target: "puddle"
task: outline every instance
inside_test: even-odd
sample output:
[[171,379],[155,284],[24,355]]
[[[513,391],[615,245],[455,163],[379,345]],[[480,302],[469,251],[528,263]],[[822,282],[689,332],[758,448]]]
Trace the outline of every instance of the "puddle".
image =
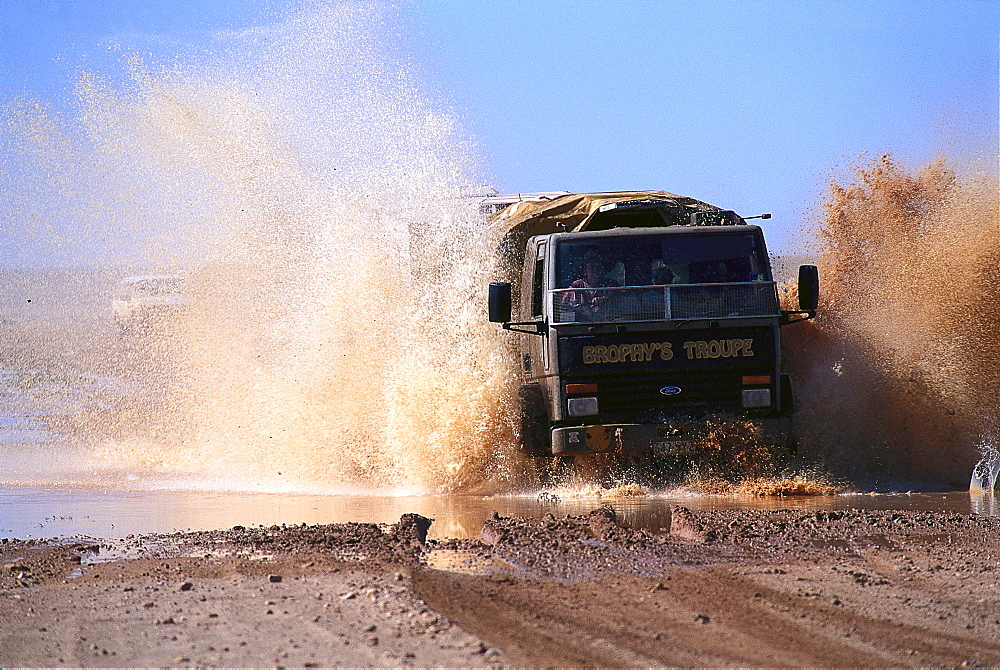
[[854,551],[855,547],[853,542],[843,539],[811,539],[810,543],[813,547],[826,550],[835,549],[845,551]]
[[516,569],[512,564],[500,558],[482,555],[474,551],[458,549],[432,549],[426,556],[426,565],[431,568],[456,573],[476,575],[484,575],[499,572],[509,573]]
[[667,492],[629,498],[565,497],[558,501],[539,500],[537,494],[500,496],[310,495],[287,493],[98,490],[84,488],[0,486],[0,538],[84,537],[102,545],[102,556],[109,540],[154,533],[260,526],[357,522],[395,524],[403,513],[416,513],[434,519],[428,536],[433,539],[477,537],[483,522],[495,511],[501,515],[540,518],[548,512],[556,516],[583,515],[605,504],[614,509],[622,525],[658,532],[668,527],[671,505],[680,505],[693,509],[790,509],[806,511],[853,509],[951,512],[961,514],[1000,515],[1000,507],[992,495],[963,492],[923,494],[843,495],[803,498],[774,498],[673,495]]

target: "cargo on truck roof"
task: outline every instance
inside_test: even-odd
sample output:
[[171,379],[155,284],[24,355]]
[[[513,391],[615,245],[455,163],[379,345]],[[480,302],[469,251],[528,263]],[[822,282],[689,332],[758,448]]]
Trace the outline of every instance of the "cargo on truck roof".
[[504,230],[502,248],[514,260],[519,260],[519,253],[528,239],[534,236],[562,232],[578,232],[628,228],[662,227],[677,225],[730,225],[741,224],[745,221],[735,213],[692,198],[664,191],[653,190],[587,193],[581,194],[561,192],[533,194],[538,197],[513,200],[516,196],[504,195],[485,198],[483,207],[490,209],[490,203],[505,203],[503,207],[495,210],[493,218]]

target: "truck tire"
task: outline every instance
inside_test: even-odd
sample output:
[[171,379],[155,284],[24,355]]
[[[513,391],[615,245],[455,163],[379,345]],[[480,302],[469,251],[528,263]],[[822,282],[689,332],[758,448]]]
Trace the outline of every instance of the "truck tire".
[[521,411],[522,447],[526,456],[533,457],[540,457],[551,456],[551,440],[547,416],[544,409],[544,403],[539,383],[521,385],[519,392]]
[[790,417],[794,411],[794,398],[790,376],[788,373],[781,373],[779,379],[780,387],[779,391],[780,397],[779,413],[781,416]]

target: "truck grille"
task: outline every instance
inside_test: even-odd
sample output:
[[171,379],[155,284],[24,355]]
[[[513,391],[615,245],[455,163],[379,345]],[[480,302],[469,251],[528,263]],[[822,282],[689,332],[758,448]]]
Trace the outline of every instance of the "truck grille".
[[[739,409],[741,404],[741,379],[739,374],[729,373],[708,374],[679,372],[668,375],[644,376],[632,374],[625,376],[601,377],[598,395],[601,420],[605,422],[650,422],[707,409]],[[659,390],[671,386],[679,388],[680,392],[675,395],[665,395]]]

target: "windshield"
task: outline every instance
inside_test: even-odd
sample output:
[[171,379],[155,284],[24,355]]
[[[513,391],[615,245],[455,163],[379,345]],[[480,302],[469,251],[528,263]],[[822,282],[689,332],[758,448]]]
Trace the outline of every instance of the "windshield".
[[623,238],[568,240],[559,244],[556,288],[568,288],[575,284],[586,283],[586,287],[639,286],[673,284],[729,283],[766,281],[765,267],[756,236],[749,233],[732,234],[640,236]]
[[768,275],[765,252],[754,233],[735,232],[730,234],[689,234],[622,236],[561,241],[558,246],[552,308],[555,322],[636,321],[709,318],[718,319],[777,315],[777,290]]

